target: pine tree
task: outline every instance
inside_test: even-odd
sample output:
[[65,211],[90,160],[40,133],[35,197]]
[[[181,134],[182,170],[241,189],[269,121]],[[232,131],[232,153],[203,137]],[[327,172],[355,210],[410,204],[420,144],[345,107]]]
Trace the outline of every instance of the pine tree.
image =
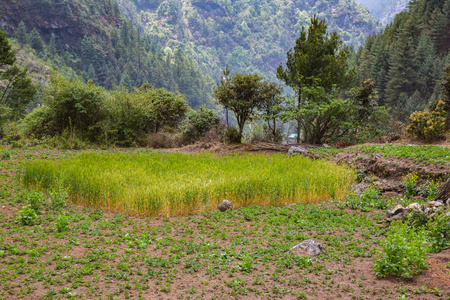
[[33,28],[29,36],[29,42],[30,46],[34,49],[39,53],[43,52],[44,50],[44,44],[39,33],[36,28]]
[[20,44],[23,45],[27,43],[27,32],[24,24],[23,21],[21,21],[18,26],[16,36],[17,34],[17,39]]

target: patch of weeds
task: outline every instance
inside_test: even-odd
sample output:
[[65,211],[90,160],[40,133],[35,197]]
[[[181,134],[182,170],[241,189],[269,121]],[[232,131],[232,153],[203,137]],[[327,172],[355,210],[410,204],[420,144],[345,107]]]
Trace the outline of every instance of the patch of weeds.
[[58,217],[58,218],[55,223],[56,229],[57,227],[57,232],[61,233],[67,231],[69,228],[69,223],[68,218],[65,214],[65,212],[62,212]]
[[418,175],[414,173],[410,173],[404,176],[403,176],[402,180],[405,186],[405,191],[404,195],[408,198],[410,198],[416,196],[417,196],[417,188],[419,180]]
[[427,236],[425,231],[421,229],[417,230],[413,227],[409,227],[408,224],[399,222],[394,222],[391,227],[386,239],[381,242],[382,250],[377,252],[377,255],[373,265],[373,268],[377,276],[382,277],[389,275],[393,275],[408,278],[420,273],[426,268],[426,255],[429,251],[430,247],[427,242]]
[[25,196],[26,201],[30,206],[37,214],[40,214],[40,210],[44,203],[44,201],[45,197],[44,197],[43,193],[35,191],[29,191],[25,193],[24,198]]
[[386,209],[390,205],[390,201],[383,199],[380,195],[380,189],[375,186],[370,186],[361,195],[353,194],[348,195],[344,202],[339,206],[344,207],[348,207],[355,210],[358,209],[367,212],[374,208],[377,209]]
[[51,208],[55,210],[58,210],[64,207],[65,207],[66,203],[65,202],[68,197],[68,189],[64,187],[63,187],[61,183],[60,183],[50,191],[51,204]]
[[30,205],[28,205],[19,210],[19,215],[17,218],[17,220],[20,224],[28,226],[34,226],[38,217],[36,211],[33,209],[32,209]]

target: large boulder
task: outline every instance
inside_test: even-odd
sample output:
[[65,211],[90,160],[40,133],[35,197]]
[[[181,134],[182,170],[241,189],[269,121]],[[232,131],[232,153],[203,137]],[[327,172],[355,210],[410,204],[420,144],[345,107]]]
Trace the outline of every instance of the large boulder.
[[327,253],[323,246],[318,242],[316,242],[312,240],[306,240],[293,247],[289,250],[289,253],[295,254],[301,256],[308,256],[313,257],[321,254],[325,254]]

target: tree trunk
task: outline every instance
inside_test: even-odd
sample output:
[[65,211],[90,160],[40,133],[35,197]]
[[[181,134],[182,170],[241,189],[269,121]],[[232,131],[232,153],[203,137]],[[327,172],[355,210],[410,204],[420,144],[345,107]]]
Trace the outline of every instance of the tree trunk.
[[436,200],[441,200],[445,202],[450,198],[450,177],[440,188],[438,192],[438,194],[435,199]]

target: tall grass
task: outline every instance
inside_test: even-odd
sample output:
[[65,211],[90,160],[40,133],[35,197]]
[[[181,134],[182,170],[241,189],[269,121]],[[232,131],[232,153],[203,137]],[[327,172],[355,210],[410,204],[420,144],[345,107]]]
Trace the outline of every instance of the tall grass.
[[31,162],[25,167],[22,177],[25,186],[34,186],[44,189],[49,189],[59,184],[68,187],[70,199],[73,203],[94,208],[106,209],[111,211],[144,216],[160,216],[183,215],[215,209],[224,198],[232,201],[234,208],[253,205],[283,205],[305,202],[312,203],[341,197],[348,185],[352,183],[355,176],[351,169],[323,161],[315,161],[302,157],[287,157],[283,154],[267,156],[263,155],[219,156],[203,154],[136,153],[132,154],[116,153],[90,153],[86,152],[74,157],[55,161],[40,160]]

